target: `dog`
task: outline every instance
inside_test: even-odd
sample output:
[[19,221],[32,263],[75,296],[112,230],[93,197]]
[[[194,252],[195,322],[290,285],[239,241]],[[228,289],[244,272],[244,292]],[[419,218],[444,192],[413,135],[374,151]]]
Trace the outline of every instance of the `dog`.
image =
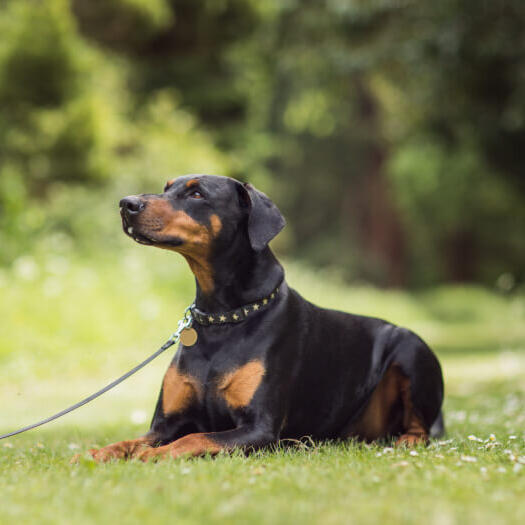
[[205,175],[187,175],[168,181],[162,194],[146,194],[126,197],[119,202],[124,233],[139,243],[177,252],[186,259],[195,277],[196,295],[191,311],[192,323],[165,375],[149,432],[140,438],[116,443],[90,452],[96,461],[135,458],[145,461],[156,458],[213,455],[223,451],[260,449],[284,439],[299,439],[307,435],[316,440],[394,440],[397,445],[411,446],[425,443],[444,432],[442,405],[444,390],[440,364],[428,346],[415,333],[379,319],[320,308],[307,301],[286,284],[283,268],[267,245],[285,226],[285,220],[277,207],[267,196],[250,185],[228,177]]

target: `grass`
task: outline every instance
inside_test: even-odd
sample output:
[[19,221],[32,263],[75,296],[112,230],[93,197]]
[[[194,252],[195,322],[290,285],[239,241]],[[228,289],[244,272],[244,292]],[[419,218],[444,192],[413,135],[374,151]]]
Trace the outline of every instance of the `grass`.
[[[416,451],[390,448],[388,442],[369,447],[356,443],[297,444],[245,457],[238,455],[148,464],[134,462],[97,465],[84,457],[77,465],[69,465],[70,456],[94,446],[139,435],[145,431],[170,355],[166,355],[104,397],[51,425],[0,443],[0,523],[149,523],[173,521],[180,523],[390,523],[525,523],[525,410],[525,296],[503,296],[480,288],[446,287],[416,294],[380,291],[364,286],[345,287],[334,274],[315,273],[291,262],[287,266],[289,282],[315,303],[381,317],[413,328],[435,348],[443,364],[447,394],[445,406],[448,436]],[[153,351],[174,328],[183,308],[192,300],[193,284],[184,264],[171,255],[134,246],[121,254],[82,260],[56,254],[18,260],[12,269],[0,271],[0,391],[3,401],[0,416],[0,433],[30,422],[58,410],[105,384]]]

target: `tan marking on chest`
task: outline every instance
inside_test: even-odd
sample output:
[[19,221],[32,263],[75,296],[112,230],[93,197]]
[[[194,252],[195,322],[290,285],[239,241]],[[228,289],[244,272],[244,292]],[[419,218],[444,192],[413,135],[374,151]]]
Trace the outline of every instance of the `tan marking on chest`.
[[265,374],[265,368],[261,361],[252,361],[233,371],[225,374],[220,380],[218,384],[218,389],[220,394],[232,408],[239,408],[247,406],[251,401]]
[[181,374],[175,367],[170,366],[164,377],[163,383],[162,402],[162,406],[164,414],[171,414],[181,412],[189,406],[192,402],[196,401],[200,391],[200,386],[196,379],[187,374]]

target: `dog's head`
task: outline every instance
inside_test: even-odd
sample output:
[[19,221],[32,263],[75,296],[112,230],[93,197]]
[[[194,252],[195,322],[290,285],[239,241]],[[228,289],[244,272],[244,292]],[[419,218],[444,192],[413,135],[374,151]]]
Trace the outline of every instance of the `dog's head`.
[[168,181],[162,194],[145,194],[126,197],[119,202],[124,232],[139,243],[176,251],[194,260],[204,258],[208,261],[211,253],[220,254],[221,249],[227,249],[238,235],[246,236],[248,246],[256,252],[262,251],[284,226],[285,221],[275,204],[265,195],[248,184],[243,184],[236,180],[228,177],[204,175],[187,175]]

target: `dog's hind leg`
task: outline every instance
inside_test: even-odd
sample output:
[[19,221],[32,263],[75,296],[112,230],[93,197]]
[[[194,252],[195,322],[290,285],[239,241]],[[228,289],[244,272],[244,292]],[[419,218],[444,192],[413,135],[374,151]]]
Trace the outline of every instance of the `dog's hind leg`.
[[443,382],[441,370],[438,360],[425,343],[411,332],[404,329],[399,329],[393,342],[396,346],[395,355],[395,362],[399,367],[400,373],[398,385],[402,404],[401,435],[395,444],[400,445],[413,445],[421,443],[428,443],[429,437],[439,433],[435,422],[439,423],[439,418],[443,397]]
[[399,386],[403,408],[402,425],[402,434],[396,441],[396,446],[413,446],[419,444],[427,444],[429,440],[429,430],[415,412],[411,396],[411,388],[409,378],[400,375]]

